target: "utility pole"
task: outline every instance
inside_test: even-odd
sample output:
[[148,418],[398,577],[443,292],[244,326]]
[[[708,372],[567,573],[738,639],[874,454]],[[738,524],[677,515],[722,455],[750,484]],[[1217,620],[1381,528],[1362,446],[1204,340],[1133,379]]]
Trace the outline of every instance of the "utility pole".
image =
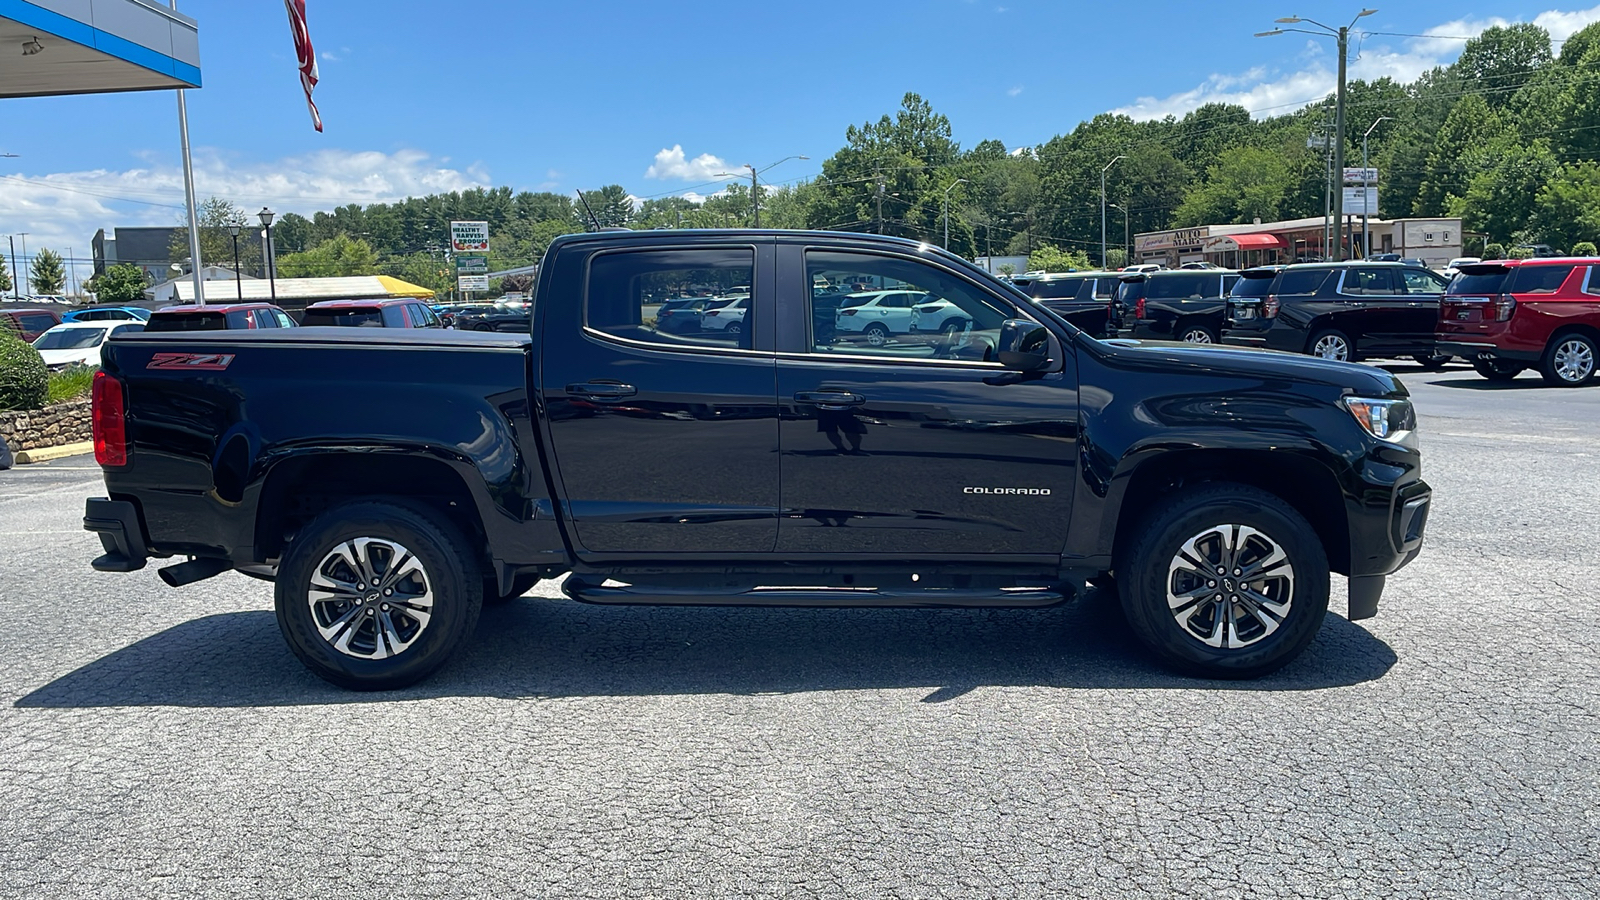
[[1101,250],[1100,265],[1103,270],[1106,266],[1106,210],[1107,206],[1106,193],[1106,182],[1107,172],[1117,162],[1127,157],[1118,155],[1103,167],[1101,174]]
[[1363,152],[1362,156],[1363,182],[1363,240],[1362,247],[1364,256],[1371,256],[1369,218],[1371,202],[1370,192],[1376,187],[1375,183],[1377,179],[1368,180],[1367,176],[1369,172],[1368,138],[1381,122],[1392,119],[1392,117],[1380,116],[1372,124],[1363,135]]
[[1337,189],[1332,192],[1330,218],[1340,236],[1333,259],[1343,260],[1343,182],[1348,39],[1351,27],[1361,18],[1376,13],[1376,9],[1363,8],[1348,25],[1335,28],[1316,21],[1296,16],[1281,17],[1275,20],[1279,24],[1311,24],[1323,30],[1318,31],[1296,28],[1277,28],[1267,32],[1257,33],[1256,37],[1266,37],[1291,32],[1305,33],[1320,36],[1332,36],[1336,38],[1338,54],[1338,69],[1333,156],[1333,168],[1339,179]]
[[753,165],[745,164],[745,168],[749,169],[751,181],[751,190],[753,209],[753,228],[760,229],[757,171]]
[[945,189],[943,199],[944,236],[943,243],[943,247],[948,250],[949,236],[949,201],[950,191],[960,184],[966,183],[967,179],[958,179]]
[[8,235],[8,239],[10,247],[13,287],[15,300],[20,301],[20,275],[17,268],[17,260],[15,239],[14,236]]
[[876,173],[877,180],[876,203],[876,233],[883,234],[883,213],[882,209],[885,190],[885,182],[881,172]]

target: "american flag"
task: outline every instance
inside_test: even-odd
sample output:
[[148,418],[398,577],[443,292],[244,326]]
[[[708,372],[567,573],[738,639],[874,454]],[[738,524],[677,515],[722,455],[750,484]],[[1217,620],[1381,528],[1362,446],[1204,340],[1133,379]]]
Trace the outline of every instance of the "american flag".
[[304,0],[284,0],[288,13],[296,49],[301,80],[314,126],[319,133],[324,130],[318,109],[312,98],[312,93],[319,79],[316,57],[308,31]]

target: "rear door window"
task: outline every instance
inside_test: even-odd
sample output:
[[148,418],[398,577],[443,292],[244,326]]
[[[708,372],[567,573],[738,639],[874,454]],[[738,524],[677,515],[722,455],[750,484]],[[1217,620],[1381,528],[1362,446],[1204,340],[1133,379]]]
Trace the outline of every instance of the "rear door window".
[[1428,270],[1409,268],[1401,273],[1406,293],[1410,295],[1427,295],[1436,296],[1444,292],[1447,283],[1443,278]]
[[[706,291],[719,295],[730,293],[735,285],[754,285],[754,250],[745,248],[695,248],[636,250],[596,253],[590,260],[584,302],[584,322],[590,331],[627,341],[685,349],[713,347],[750,349],[754,327],[753,310],[736,331],[705,329],[700,311],[710,297],[698,298],[663,318],[661,304],[652,298],[664,296],[681,297],[684,293]],[[872,297],[848,297],[841,305],[860,306]]]
[[1392,270],[1372,268],[1355,268],[1345,271],[1340,293],[1355,296],[1375,296],[1392,295],[1399,292],[1394,280]]
[[1333,270],[1323,269],[1303,269],[1301,270],[1285,270],[1275,279],[1273,287],[1269,289],[1269,293],[1284,295],[1310,295],[1318,292],[1330,274],[1336,274]]
[[1509,292],[1515,294],[1547,294],[1557,292],[1575,267],[1568,265],[1524,265],[1517,268],[1511,280],[1512,284]]

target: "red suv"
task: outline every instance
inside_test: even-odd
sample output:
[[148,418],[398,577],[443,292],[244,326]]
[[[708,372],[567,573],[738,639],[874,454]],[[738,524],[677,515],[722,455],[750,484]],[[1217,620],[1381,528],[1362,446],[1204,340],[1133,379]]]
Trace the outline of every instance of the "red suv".
[[30,343],[46,331],[62,322],[61,316],[51,310],[24,308],[0,310],[0,330],[7,330],[17,335],[24,341]]
[[410,299],[367,299],[363,300],[333,300],[314,303],[306,308],[301,319],[302,326],[382,327],[387,328],[442,328],[441,320],[431,309],[419,301]]
[[1593,379],[1600,356],[1600,258],[1538,258],[1477,263],[1461,266],[1441,302],[1436,351],[1468,358],[1481,376],[1496,381],[1509,381],[1529,367],[1537,367],[1548,385],[1579,386]]
[[266,303],[244,303],[240,304],[217,304],[168,306],[154,312],[146,324],[145,332],[197,331],[295,327],[295,323],[280,307]]

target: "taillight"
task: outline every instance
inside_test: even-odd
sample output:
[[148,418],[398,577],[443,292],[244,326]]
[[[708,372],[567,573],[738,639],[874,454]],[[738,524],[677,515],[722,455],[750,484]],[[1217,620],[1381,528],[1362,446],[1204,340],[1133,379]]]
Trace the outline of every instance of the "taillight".
[[1495,312],[1495,321],[1502,322],[1509,321],[1513,316],[1516,306],[1515,298],[1509,294],[1502,294],[1497,297],[1494,304]]
[[121,381],[103,371],[97,371],[93,377],[92,386],[92,415],[91,422],[96,461],[103,466],[122,466],[127,464],[126,427],[126,416],[123,385]]
[[1274,295],[1270,295],[1265,298],[1262,307],[1262,314],[1263,318],[1275,318],[1279,312],[1280,304],[1279,296]]
[[1136,301],[1135,308],[1135,317],[1141,319],[1145,317],[1145,298],[1140,298]]
[[839,313],[840,316],[853,316],[856,314],[856,310],[852,309],[842,310]]

